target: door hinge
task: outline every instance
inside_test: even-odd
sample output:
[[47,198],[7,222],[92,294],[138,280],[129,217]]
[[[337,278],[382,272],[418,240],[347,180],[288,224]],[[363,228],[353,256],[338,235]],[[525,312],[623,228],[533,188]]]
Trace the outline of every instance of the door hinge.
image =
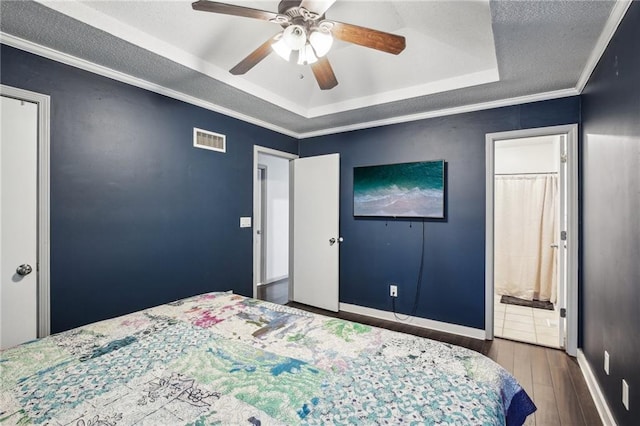
[[566,308],[561,308],[560,311],[560,317],[562,318],[566,318],[566,313],[567,315]]
[[567,239],[567,231],[561,231],[560,235],[560,239],[563,241],[566,241]]
[[567,154],[562,154],[560,158],[562,164],[563,163],[567,163],[568,159],[568,158]]

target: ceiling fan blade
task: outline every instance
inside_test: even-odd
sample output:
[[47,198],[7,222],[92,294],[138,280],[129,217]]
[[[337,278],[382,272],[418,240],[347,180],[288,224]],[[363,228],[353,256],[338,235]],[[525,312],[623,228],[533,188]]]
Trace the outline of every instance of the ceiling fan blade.
[[321,16],[334,4],[336,0],[302,0],[299,6],[311,12],[313,12]]
[[343,41],[360,45],[366,47],[397,55],[405,49],[406,45],[405,37],[372,29],[334,21],[330,21],[334,23],[331,33],[334,37]]
[[327,58],[323,57],[316,62],[311,65],[312,70],[315,77],[322,91],[331,89],[336,86],[337,86],[338,82],[336,78],[332,68]]
[[277,13],[256,9],[233,5],[217,2],[204,0],[200,0],[192,3],[192,9],[199,11],[203,11],[251,18],[269,21],[269,20],[277,18],[279,16]]
[[231,69],[230,73],[234,75],[241,75],[247,72],[261,61],[267,57],[272,51],[271,45],[275,42],[275,36],[269,39]]

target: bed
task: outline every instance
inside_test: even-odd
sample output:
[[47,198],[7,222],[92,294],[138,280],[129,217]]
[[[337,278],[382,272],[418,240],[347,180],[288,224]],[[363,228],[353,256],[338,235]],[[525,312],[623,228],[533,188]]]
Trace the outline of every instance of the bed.
[[208,293],[53,335],[3,351],[0,355],[0,424],[39,424],[83,426],[166,425],[394,424],[517,425],[536,409],[528,395],[508,372],[488,358],[471,350],[414,336],[324,316],[228,293]]

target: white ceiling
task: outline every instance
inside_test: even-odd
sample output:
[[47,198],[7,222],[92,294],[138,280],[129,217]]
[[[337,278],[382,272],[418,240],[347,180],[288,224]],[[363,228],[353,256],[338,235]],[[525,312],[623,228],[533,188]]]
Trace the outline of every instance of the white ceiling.
[[[610,1],[487,1],[338,1],[325,13],[327,18],[402,35],[407,39],[407,49],[397,56],[336,40],[328,55],[339,83],[333,90],[320,91],[309,67],[287,62],[273,53],[243,76],[233,76],[227,71],[281,29],[278,25],[254,19],[194,11],[189,0],[159,1],[56,1],[30,2],[2,0],[0,26],[3,42],[172,96],[295,136],[301,137],[475,109],[577,94],[628,6]],[[277,12],[278,1],[235,1],[228,3]]]

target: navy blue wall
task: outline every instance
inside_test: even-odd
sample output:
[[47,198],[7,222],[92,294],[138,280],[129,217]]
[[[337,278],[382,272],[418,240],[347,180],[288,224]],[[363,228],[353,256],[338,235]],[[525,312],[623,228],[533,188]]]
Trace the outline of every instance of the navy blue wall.
[[391,282],[398,284],[397,312],[411,313],[414,303],[420,263],[423,224],[418,221],[353,218],[352,204],[353,166],[445,159],[447,167],[447,221],[428,221],[424,224],[425,244],[425,259],[422,284],[415,316],[477,328],[484,328],[485,304],[485,133],[576,123],[580,117],[580,98],[574,97],[443,117],[308,139],[300,141],[300,156],[308,156],[336,152],[341,154],[341,194],[340,229],[345,241],[341,246],[340,263],[340,301],[347,303],[388,311],[392,310],[388,287]]
[[[2,45],[1,84],[51,95],[51,310],[52,331],[59,331],[203,292],[230,289],[244,295],[252,296],[252,229],[239,229],[239,216],[252,216],[252,186],[253,144],[297,153],[297,140],[232,118]],[[227,153],[223,154],[191,147],[193,126],[227,135]]]
[[[640,69],[640,2],[633,2],[583,92],[583,241],[583,349],[618,423],[622,425],[638,424],[640,405],[640,331]],[[621,401],[623,377],[630,386],[630,412],[625,409]],[[603,372],[603,354],[606,349],[610,355],[610,376]]]

